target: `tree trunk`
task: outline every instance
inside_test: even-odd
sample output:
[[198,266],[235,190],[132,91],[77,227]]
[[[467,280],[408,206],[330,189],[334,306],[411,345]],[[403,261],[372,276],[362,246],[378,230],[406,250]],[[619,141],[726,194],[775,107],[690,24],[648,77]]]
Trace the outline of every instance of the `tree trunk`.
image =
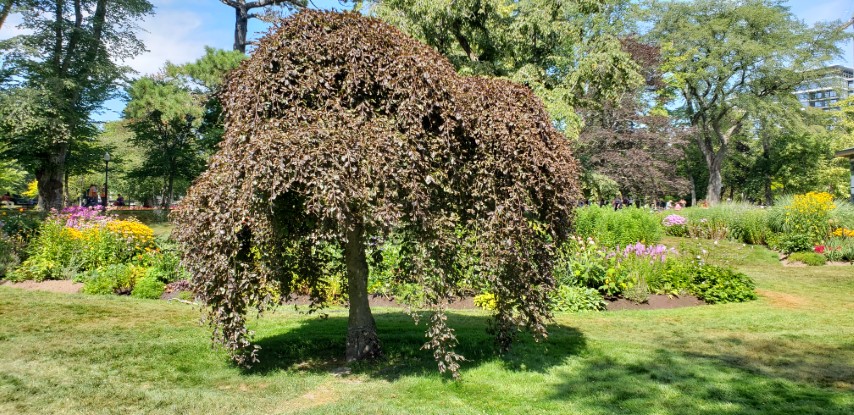
[[170,209],[174,196],[173,192],[174,188],[174,174],[169,174],[168,179],[166,197],[164,200],[164,209]]
[[763,182],[765,205],[770,207],[773,203],[773,195],[771,185],[772,178],[771,175],[771,165],[770,144],[764,136],[762,142],[763,151],[762,155],[764,166]]
[[49,156],[47,161],[43,167],[36,172],[38,184],[39,198],[39,206],[45,210],[55,209],[60,210],[64,207],[64,197],[63,186],[65,175],[65,161],[67,154],[68,148],[67,144],[63,144],[58,147],[54,153]]
[[69,174],[67,170],[66,170],[64,174],[64,205],[66,206],[70,205],[71,193],[70,194],[69,181]]
[[246,40],[248,28],[248,22],[249,18],[248,9],[241,7],[235,7],[236,20],[234,38],[235,36],[235,42],[232,48],[246,54]]
[[709,181],[707,189],[707,196],[706,198],[709,204],[714,205],[720,203],[721,199],[722,183],[721,163],[716,160],[708,165],[709,169]]
[[344,252],[347,269],[349,302],[349,317],[346,350],[346,358],[348,362],[375,358],[381,356],[381,345],[377,334],[376,325],[369,306],[367,289],[368,275],[368,269],[363,238],[363,228],[359,222],[352,230],[348,230]]
[[689,176],[690,185],[691,201],[691,205],[692,207],[697,205],[696,192],[696,187],[693,175]]

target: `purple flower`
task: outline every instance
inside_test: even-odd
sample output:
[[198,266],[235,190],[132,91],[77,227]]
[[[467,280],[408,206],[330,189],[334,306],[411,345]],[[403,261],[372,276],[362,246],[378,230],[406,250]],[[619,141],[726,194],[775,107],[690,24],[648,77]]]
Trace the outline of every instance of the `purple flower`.
[[666,227],[685,225],[687,222],[687,218],[675,214],[671,214],[663,219],[663,225]]

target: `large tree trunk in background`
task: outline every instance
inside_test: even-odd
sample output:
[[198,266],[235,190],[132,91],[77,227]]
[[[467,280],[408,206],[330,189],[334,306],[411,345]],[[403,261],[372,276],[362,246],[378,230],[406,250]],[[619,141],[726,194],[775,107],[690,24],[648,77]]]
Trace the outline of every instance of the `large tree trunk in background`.
[[720,140],[724,143],[715,151],[708,144],[705,148],[701,145],[701,150],[703,153],[709,173],[709,182],[708,182],[706,199],[709,204],[714,205],[721,202],[722,192],[722,168],[724,159],[727,154],[727,149],[726,140]]
[[39,206],[45,210],[55,209],[60,210],[64,207],[64,194],[63,190],[65,175],[65,161],[68,150],[68,144],[63,144],[58,147],[54,153],[49,156],[47,162],[36,173],[36,177],[38,182],[39,200]]
[[367,284],[368,280],[368,269],[363,238],[363,229],[361,224],[356,224],[352,230],[348,230],[344,252],[347,270],[349,303],[349,317],[346,350],[346,358],[348,362],[375,358],[381,355],[381,345],[377,335],[376,324],[371,312],[368,300]]
[[709,172],[709,181],[707,189],[707,195],[706,199],[708,203],[714,205],[721,202],[722,180],[721,163],[718,158],[714,157],[714,160],[708,164]]
[[246,54],[246,40],[248,28],[248,22],[249,16],[248,9],[244,7],[236,7],[235,10],[236,21],[234,37],[235,37],[235,42],[233,46],[234,50],[238,50],[242,53]]

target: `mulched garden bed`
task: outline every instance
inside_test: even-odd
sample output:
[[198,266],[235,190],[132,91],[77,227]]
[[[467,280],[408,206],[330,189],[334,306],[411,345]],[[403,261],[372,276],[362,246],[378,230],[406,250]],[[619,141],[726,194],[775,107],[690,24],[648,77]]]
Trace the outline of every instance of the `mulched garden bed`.
[[672,296],[651,294],[646,303],[638,303],[622,298],[614,300],[608,301],[606,307],[607,311],[620,310],[642,310],[667,309],[705,305],[707,303],[693,295]]
[[26,281],[18,283],[2,280],[0,284],[4,286],[31,290],[44,291],[69,294],[78,293],[82,290],[83,284],[73,282],[70,280],[47,280],[39,282],[33,281]]
[[[637,303],[624,299],[619,299],[607,301],[607,311],[619,310],[654,309],[666,309],[705,305],[705,302],[691,295],[685,295],[678,297],[669,297],[665,295],[650,295],[646,303]],[[69,280],[47,280],[41,282],[27,281],[19,283],[14,283],[6,281],[0,281],[0,285],[22,289],[47,291],[61,293],[80,293],[83,284],[73,282]],[[406,308],[405,306],[397,302],[392,298],[376,295],[372,295],[369,301],[372,307]],[[474,304],[473,297],[465,297],[447,305],[448,309],[463,310],[478,309]],[[305,296],[299,296],[286,304],[305,306],[309,304],[309,298]],[[178,297],[179,292],[164,293],[162,299],[169,300]]]

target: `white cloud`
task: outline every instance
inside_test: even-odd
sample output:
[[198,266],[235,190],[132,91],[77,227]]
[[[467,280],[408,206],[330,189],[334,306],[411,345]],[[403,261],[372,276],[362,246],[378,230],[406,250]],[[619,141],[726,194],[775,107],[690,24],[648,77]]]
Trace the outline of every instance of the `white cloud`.
[[147,18],[140,26],[145,31],[138,34],[149,51],[132,59],[127,63],[142,75],[157,73],[167,61],[179,64],[194,60],[202,55],[206,44],[205,40],[197,35],[201,30],[203,23],[203,18],[196,13],[188,11],[174,11],[164,10]]

